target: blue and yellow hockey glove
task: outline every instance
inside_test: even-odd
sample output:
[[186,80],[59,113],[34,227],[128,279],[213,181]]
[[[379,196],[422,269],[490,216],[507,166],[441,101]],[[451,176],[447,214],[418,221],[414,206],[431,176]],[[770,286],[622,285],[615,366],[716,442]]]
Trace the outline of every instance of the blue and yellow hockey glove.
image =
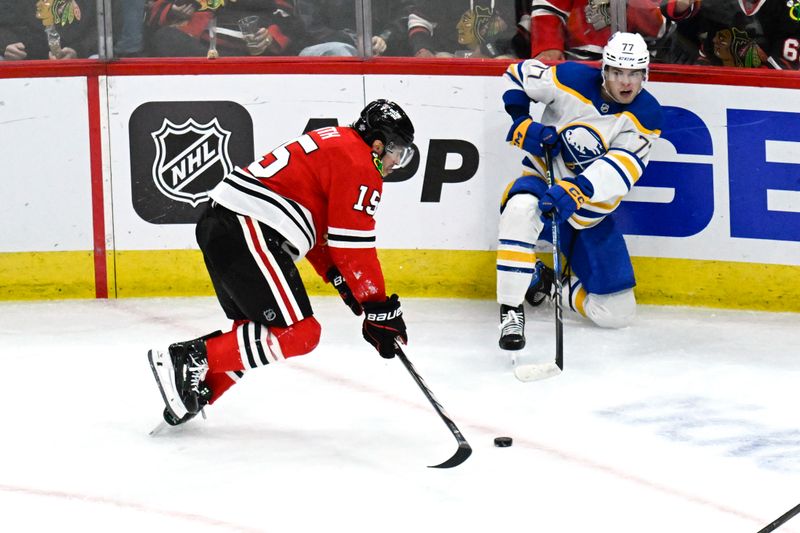
[[561,142],[557,130],[551,126],[546,126],[533,120],[530,116],[521,116],[514,121],[506,137],[507,142],[532,154],[540,157],[544,156],[545,150],[549,150],[551,155],[554,156],[561,152]]
[[593,194],[594,190],[590,181],[581,174],[573,178],[564,178],[548,189],[539,201],[539,207],[542,212],[543,220],[549,216],[553,216],[558,223],[562,223],[571,217],[580,207],[584,205]]

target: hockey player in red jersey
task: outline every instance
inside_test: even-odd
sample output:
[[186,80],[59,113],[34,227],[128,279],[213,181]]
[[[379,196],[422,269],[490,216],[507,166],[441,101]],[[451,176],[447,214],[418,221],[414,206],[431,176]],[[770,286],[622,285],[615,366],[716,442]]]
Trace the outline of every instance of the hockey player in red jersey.
[[315,130],[284,143],[245,168],[236,168],[209,193],[212,202],[196,225],[196,236],[221,307],[234,324],[228,333],[216,332],[194,340],[174,343],[165,350],[149,350],[148,357],[165,404],[164,421],[172,426],[184,423],[217,399],[249,370],[308,353],[317,346],[321,331],[295,263],[305,256],[324,280],[333,284],[355,315],[365,314],[362,329],[363,336],[385,358],[395,357],[395,339],[408,340],[398,295],[387,298],[382,271],[375,248],[375,212],[381,199],[383,177],[411,161],[414,129],[410,119],[396,103],[378,99],[366,106],[351,127],[328,127]]

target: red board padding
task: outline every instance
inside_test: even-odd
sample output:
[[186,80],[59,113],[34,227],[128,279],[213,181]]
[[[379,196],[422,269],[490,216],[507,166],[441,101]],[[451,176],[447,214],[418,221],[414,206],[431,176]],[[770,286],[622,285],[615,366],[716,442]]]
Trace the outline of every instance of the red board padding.
[[[142,75],[255,74],[393,74],[460,76],[500,76],[511,61],[505,60],[469,59],[361,58],[349,58],[289,57],[267,58],[236,57],[211,60],[200,58],[146,58],[109,61],[84,60],[48,61],[0,61],[0,78],[61,77],[100,75],[119,76]],[[800,88],[800,71],[779,71],[768,69],[752,69],[658,64],[651,66],[650,80],[660,82],[786,88]]]

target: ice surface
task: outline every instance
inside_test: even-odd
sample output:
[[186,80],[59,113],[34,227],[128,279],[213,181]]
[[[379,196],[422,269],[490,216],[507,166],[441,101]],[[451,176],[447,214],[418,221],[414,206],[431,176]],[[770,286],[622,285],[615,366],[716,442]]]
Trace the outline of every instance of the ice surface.
[[[7,531],[109,531],[430,532],[434,531],[720,533],[754,533],[800,501],[800,359],[798,315],[641,306],[635,325],[621,331],[602,330],[569,315],[564,321],[565,368],[561,376],[525,384],[515,380],[509,358],[497,348],[498,307],[489,301],[404,299],[410,339],[407,355],[473,447],[474,453],[462,466],[447,470],[429,469],[453,455],[458,445],[399,360],[383,360],[361,339],[359,322],[336,296],[312,299],[324,332],[319,348],[309,355],[253,371],[208,410],[208,417],[151,438],[148,433],[159,421],[163,405],[147,363],[146,350],[229,326],[212,298],[154,299],[0,303],[0,529]],[[552,310],[543,309],[528,313],[528,345],[519,362],[551,362],[554,348]],[[494,448],[495,436],[513,436],[512,448]],[[779,533],[800,532],[800,517],[781,526]]]

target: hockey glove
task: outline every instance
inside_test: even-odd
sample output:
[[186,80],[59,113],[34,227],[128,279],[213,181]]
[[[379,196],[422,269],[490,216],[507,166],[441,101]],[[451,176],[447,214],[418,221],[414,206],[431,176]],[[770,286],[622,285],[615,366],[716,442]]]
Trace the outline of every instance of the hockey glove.
[[345,304],[349,307],[356,316],[361,315],[363,311],[361,305],[355,297],[346,282],[344,278],[336,267],[332,267],[327,271],[326,276],[335,289],[336,288]]
[[547,149],[553,157],[559,153],[561,149],[561,142],[557,130],[551,126],[546,126],[535,121],[529,116],[523,116],[516,119],[512,125],[506,137],[507,142],[536,156],[542,157]]
[[573,178],[564,178],[548,189],[539,201],[539,207],[542,213],[542,218],[552,216],[558,223],[562,223],[571,217],[580,207],[584,205],[593,194],[594,190],[590,181],[581,174]]
[[395,357],[395,338],[400,337],[405,344],[407,340],[406,326],[402,317],[402,309],[397,295],[394,294],[384,302],[364,302],[365,317],[362,328],[362,333],[365,340],[374,346],[382,357],[389,359]]

